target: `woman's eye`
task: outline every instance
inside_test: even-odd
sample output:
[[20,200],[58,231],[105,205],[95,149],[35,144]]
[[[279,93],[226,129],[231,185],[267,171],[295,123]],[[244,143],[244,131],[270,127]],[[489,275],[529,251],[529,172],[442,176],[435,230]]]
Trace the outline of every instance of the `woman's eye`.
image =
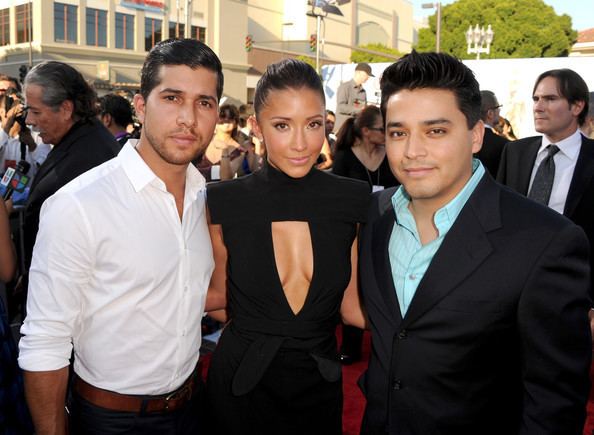
[[323,122],[321,121],[313,121],[309,123],[308,128],[313,129],[319,128],[323,126]]
[[288,128],[288,124],[284,123],[278,123],[274,125],[275,128],[279,130],[286,130]]

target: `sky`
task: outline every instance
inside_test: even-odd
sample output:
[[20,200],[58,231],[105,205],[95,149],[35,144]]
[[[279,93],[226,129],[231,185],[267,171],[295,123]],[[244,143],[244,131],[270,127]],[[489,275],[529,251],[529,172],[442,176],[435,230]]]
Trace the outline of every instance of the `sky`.
[[[587,29],[594,28],[594,0],[544,0],[546,4],[552,6],[558,14],[567,14],[572,17],[573,28],[578,31]],[[422,18],[435,13],[435,9],[422,9],[421,4],[431,2],[427,0],[412,0],[414,10],[413,14],[415,18]],[[452,3],[457,0],[441,0],[442,6]]]

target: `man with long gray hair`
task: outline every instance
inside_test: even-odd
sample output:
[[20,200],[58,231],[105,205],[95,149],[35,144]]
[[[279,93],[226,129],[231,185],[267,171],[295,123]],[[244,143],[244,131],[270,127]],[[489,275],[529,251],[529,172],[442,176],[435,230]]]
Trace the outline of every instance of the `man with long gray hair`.
[[62,62],[50,61],[36,65],[27,75],[24,82],[24,90],[27,110],[26,123],[38,131],[43,143],[52,144],[53,148],[39,169],[31,187],[25,213],[25,263],[28,270],[39,225],[39,218],[41,207],[45,200],[68,182],[84,172],[116,156],[120,148],[113,136],[96,118],[96,93],[76,69]]

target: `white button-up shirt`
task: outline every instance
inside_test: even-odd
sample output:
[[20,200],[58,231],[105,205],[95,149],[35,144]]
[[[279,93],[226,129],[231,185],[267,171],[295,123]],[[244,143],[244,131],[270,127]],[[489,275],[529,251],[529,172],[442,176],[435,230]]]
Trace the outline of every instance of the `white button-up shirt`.
[[187,168],[183,216],[180,220],[173,195],[167,192],[164,182],[155,175],[132,146],[127,144],[117,157],[87,172],[66,185],[44,203],[31,266],[26,318],[21,330],[19,365],[27,371],[57,370],[68,365],[73,343],[75,372],[86,381],[97,387],[126,394],[156,395],[174,391],[191,374],[198,360],[201,341],[201,323],[207,290],[214,264],[205,214],[205,180],[191,164]]
[[[578,129],[572,135],[556,143],[560,151],[556,153],[553,158],[555,165],[555,174],[548,206],[560,213],[563,214],[568,193],[573,175],[580,152],[582,141],[582,135]],[[535,175],[541,162],[545,159],[548,154],[547,147],[552,143],[546,136],[542,136],[542,143],[535,160],[533,168],[528,192],[530,192]]]

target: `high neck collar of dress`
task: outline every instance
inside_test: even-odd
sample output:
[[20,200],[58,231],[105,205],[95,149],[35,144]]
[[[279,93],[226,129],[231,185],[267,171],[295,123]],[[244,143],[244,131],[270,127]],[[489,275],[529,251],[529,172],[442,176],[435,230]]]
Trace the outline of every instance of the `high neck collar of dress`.
[[317,170],[313,167],[305,176],[298,178],[294,178],[279,170],[272,165],[266,160],[260,172],[265,179],[271,183],[287,185],[298,185],[303,183],[307,183],[313,176]]

